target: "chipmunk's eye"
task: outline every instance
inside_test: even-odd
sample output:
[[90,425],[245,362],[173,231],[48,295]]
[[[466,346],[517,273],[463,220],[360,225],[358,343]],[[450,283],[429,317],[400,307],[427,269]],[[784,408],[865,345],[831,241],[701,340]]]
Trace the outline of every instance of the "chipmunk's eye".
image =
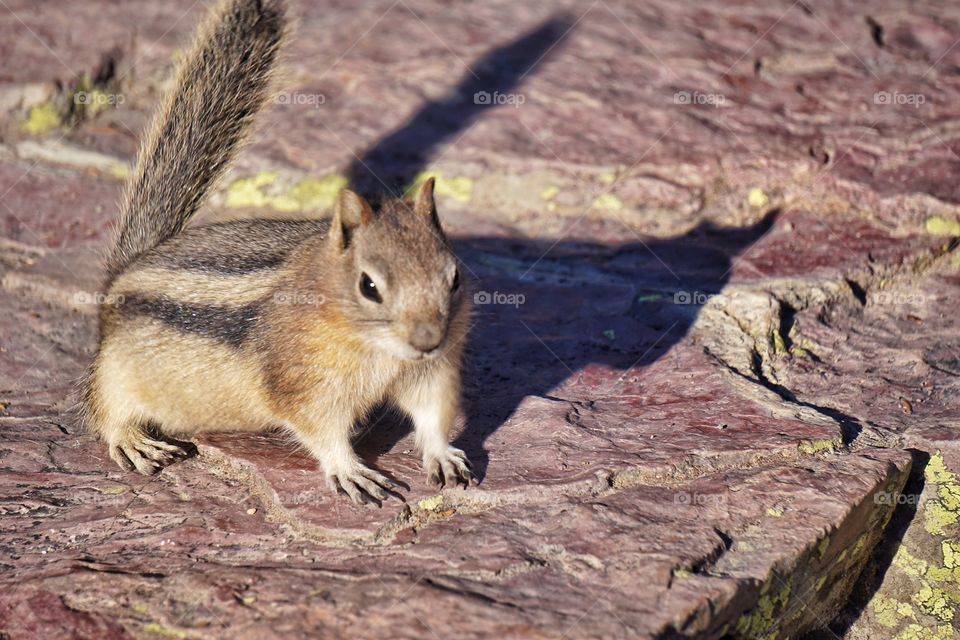
[[366,273],[362,273],[360,281],[360,290],[363,296],[372,301],[378,303],[382,303],[382,298],[376,285],[370,277]]
[[460,286],[460,274],[459,269],[456,268],[451,287],[452,292],[459,290]]

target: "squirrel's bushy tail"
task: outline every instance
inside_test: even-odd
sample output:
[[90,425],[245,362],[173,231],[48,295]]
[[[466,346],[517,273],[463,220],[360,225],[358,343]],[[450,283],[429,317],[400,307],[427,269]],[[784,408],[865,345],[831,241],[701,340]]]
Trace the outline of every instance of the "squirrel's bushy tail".
[[143,253],[179,233],[203,202],[215,181],[223,174],[243,141],[253,119],[269,97],[271,78],[286,31],[284,0],[223,0],[206,19],[181,64],[173,87],[164,98],[143,141],[135,167],[124,192],[115,240],[106,260],[108,276],[112,279]]

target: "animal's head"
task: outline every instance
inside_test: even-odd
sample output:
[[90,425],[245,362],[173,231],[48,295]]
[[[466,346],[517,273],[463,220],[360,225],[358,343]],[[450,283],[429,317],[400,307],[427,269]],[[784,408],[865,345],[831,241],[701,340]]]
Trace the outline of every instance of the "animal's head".
[[435,357],[462,337],[458,331],[466,314],[468,302],[458,263],[441,228],[434,200],[434,182],[432,178],[423,183],[413,200],[397,199],[386,201],[375,210],[363,197],[350,190],[341,191],[337,200],[328,241],[338,280],[339,303],[346,320],[355,326],[378,348],[399,358],[413,360]]

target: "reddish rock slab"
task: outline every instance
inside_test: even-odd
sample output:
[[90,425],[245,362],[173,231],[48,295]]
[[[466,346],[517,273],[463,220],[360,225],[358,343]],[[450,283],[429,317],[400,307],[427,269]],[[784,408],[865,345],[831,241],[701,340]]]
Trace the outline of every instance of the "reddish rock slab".
[[[160,5],[87,1],[74,3],[11,3],[0,11],[1,46],[17,64],[0,74],[3,146],[0,155],[0,407],[0,637],[412,637],[789,637],[830,624],[853,590],[915,605],[925,625],[944,623],[882,578],[887,519],[906,530],[904,549],[927,564],[911,585],[942,588],[943,548],[959,531],[926,532],[926,514],[942,508],[958,466],[955,411],[957,330],[949,306],[956,288],[956,241],[929,234],[956,221],[955,140],[958,9],[930,2],[912,4],[909,16],[894,2],[775,5],[605,1],[578,8],[500,2],[451,8],[440,2],[294,4],[301,24],[289,58],[288,83],[206,216],[320,214],[314,200],[296,211],[233,206],[234,180],[273,171],[277,197],[299,181],[345,176],[363,187],[394,188],[428,167],[441,173],[440,206],[478,298],[458,444],[471,453],[482,483],[438,493],[426,485],[406,426],[395,415],[376,415],[357,444],[366,460],[409,486],[405,502],[362,509],[326,493],[317,465],[277,434],[198,439],[199,455],[148,479],[121,473],[70,416],[72,384],[91,357],[99,276],[94,250],[104,242],[119,188],[110,163],[126,159],[202,7],[178,0]],[[120,108],[34,137],[22,129],[36,84],[74,81],[118,47]],[[921,508],[906,516],[896,499],[912,469],[913,479],[930,475]],[[846,621],[851,637],[879,637],[868,604],[861,629]],[[476,100],[480,92],[505,96],[500,106]]]
[[85,244],[101,243],[107,237],[115,211],[114,202],[120,194],[117,181],[86,177],[29,162],[8,163],[0,161],[0,231],[4,238],[29,245],[60,249]]

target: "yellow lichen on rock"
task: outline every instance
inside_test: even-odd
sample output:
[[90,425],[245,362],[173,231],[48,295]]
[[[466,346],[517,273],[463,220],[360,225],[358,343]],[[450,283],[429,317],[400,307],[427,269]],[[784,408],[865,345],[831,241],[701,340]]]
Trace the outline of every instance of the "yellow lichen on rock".
[[925,227],[927,232],[932,235],[953,236],[960,236],[960,222],[946,219],[940,216],[935,216],[926,220]]
[[761,595],[755,607],[750,613],[743,615],[738,619],[736,629],[743,637],[760,640],[773,640],[779,636],[779,618],[776,614],[785,610],[790,598],[792,580],[787,580],[775,595],[769,594],[772,577],[761,587]]
[[960,542],[952,540],[945,540],[941,542],[941,547],[944,558],[944,567],[950,569],[960,569]]
[[830,545],[830,536],[827,536],[821,540],[817,547],[817,555],[818,559],[823,559]]
[[117,163],[110,166],[108,170],[109,175],[113,177],[121,180],[125,179],[129,176],[130,172],[130,168],[127,164]]
[[896,628],[900,624],[902,620],[908,618],[916,620],[915,614],[911,605],[907,603],[903,603],[883,595],[878,592],[871,600],[869,604],[877,618],[878,623],[889,628]]
[[543,189],[541,193],[541,198],[546,201],[552,200],[554,198],[559,194],[560,188],[554,185],[551,185]]
[[832,439],[824,439],[826,440],[806,441],[799,443],[798,448],[800,452],[809,455],[816,454],[822,452],[833,452],[840,446],[838,442]]
[[[933,617],[942,622],[953,622],[960,606],[960,592],[956,588],[960,583],[960,567],[956,566],[960,558],[957,554],[960,549],[960,545],[952,540],[943,540],[940,544],[944,559],[942,567],[915,556],[903,546],[898,547],[893,559],[893,565],[907,575],[917,579],[918,590],[909,597],[920,612]],[[935,467],[931,474],[936,474],[942,471]]]
[[765,207],[769,202],[769,198],[763,190],[759,188],[753,188],[748,193],[747,202],[751,207],[759,209]]
[[603,194],[595,198],[591,204],[591,208],[596,209],[612,211],[617,211],[623,209],[623,204],[621,200],[613,194]]
[[143,626],[143,630],[145,633],[168,638],[184,639],[188,637],[186,633],[178,630],[165,627],[159,623],[151,622]]
[[233,208],[260,207],[268,207],[269,199],[263,188],[272,184],[277,180],[278,176],[277,172],[263,172],[254,176],[237,180],[228,186],[226,197],[226,206]]
[[928,563],[921,559],[915,557],[905,547],[901,545],[896,550],[893,560],[893,564],[909,575],[916,577],[924,577],[929,569]]
[[305,179],[300,181],[287,193],[277,196],[273,201],[274,208],[281,211],[322,211],[332,208],[338,193],[348,185],[348,180],[342,175],[332,174],[320,179]]
[[942,589],[934,587],[929,584],[924,582],[918,592],[910,598],[917,606],[920,611],[933,616],[944,622],[949,622],[953,620],[954,616],[954,610],[951,604],[952,596]]
[[909,624],[901,633],[896,636],[894,640],[950,640],[956,637],[951,626],[943,625],[934,628],[925,627],[918,624]]
[[443,497],[440,495],[436,495],[429,498],[424,498],[418,502],[418,507],[423,510],[427,511],[431,511],[437,509],[441,505],[443,501]]
[[30,135],[40,135],[55,129],[61,125],[61,118],[53,104],[48,102],[30,108],[27,119],[21,128]]
[[312,212],[328,210],[332,207],[339,191],[347,186],[348,182],[344,175],[332,174],[319,179],[309,178],[298,181],[288,190],[284,191],[277,188],[280,178],[277,172],[262,172],[253,176],[236,180],[227,187],[225,205],[231,208],[269,208],[283,212]]
[[930,459],[925,470],[926,482],[936,486],[935,496],[931,495],[924,507],[924,527],[928,533],[940,536],[948,535],[947,529],[956,525],[960,519],[960,485],[955,474],[946,467],[942,454],[939,450]]

